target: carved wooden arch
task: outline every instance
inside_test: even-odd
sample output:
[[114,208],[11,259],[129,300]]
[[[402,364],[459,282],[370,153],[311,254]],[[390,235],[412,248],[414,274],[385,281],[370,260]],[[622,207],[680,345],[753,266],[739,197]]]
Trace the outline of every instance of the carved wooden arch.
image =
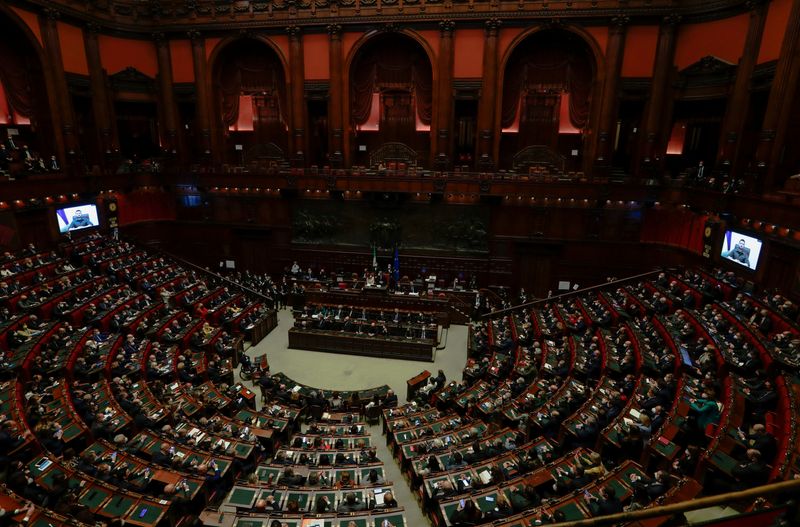
[[278,58],[283,68],[284,74],[284,78],[288,80],[290,73],[288,60],[279,46],[266,35],[254,34],[246,34],[227,37],[218,42],[214,48],[208,56],[207,63],[207,70],[210,78],[209,81],[213,80],[213,74],[217,66],[220,54],[230,45],[241,40],[254,40],[264,44],[274,51]]
[[[583,40],[592,52],[595,68],[591,98],[592,103],[587,128],[592,133],[596,130],[599,118],[600,108],[600,100],[605,82],[606,69],[604,52],[595,38],[581,27],[569,24],[561,24],[555,25],[541,24],[524,31],[515,37],[505,51],[499,62],[497,75],[498,83],[495,87],[496,98],[495,105],[495,113],[493,141],[493,156],[496,161],[500,152],[502,98],[504,79],[508,62],[514,52],[521,43],[529,37],[542,31],[557,29],[574,34]],[[584,159],[587,160],[591,157],[585,152]]]
[[61,64],[51,65],[47,59],[45,50],[42,44],[25,21],[5,2],[0,2],[0,14],[8,18],[22,33],[32,47],[39,61],[45,83],[45,94],[47,100],[51,123],[54,143],[58,158],[64,161],[66,153],[63,137],[61,133],[62,127],[62,119],[58,108],[54,74],[57,74],[51,68],[61,69]]
[[45,70],[46,58],[44,48],[39,40],[25,21],[5,2],[0,2],[0,13],[6,17],[21,30],[35,50],[40,62],[43,71]]
[[[279,46],[266,35],[254,33],[246,33],[230,36],[219,41],[207,56],[206,67],[206,78],[202,79],[206,86],[210,116],[210,124],[212,140],[218,146],[214,149],[218,152],[225,141],[225,127],[221,125],[221,102],[217,88],[214,81],[216,68],[218,67],[219,58],[230,45],[243,40],[253,40],[265,45],[275,53],[283,69],[284,79],[288,85],[290,72],[288,60]],[[287,92],[287,106],[290,113],[292,111],[290,97]]]
[[[387,31],[373,30],[365,33],[353,44],[344,60],[344,70],[341,75],[344,83],[342,94],[342,108],[346,133],[344,135],[344,153],[346,166],[350,166],[351,160],[351,139],[352,131],[350,127],[350,92],[348,88],[352,64],[358,54],[364,47],[378,36],[385,35]],[[439,89],[439,75],[437,66],[437,56],[430,44],[424,37],[414,30],[407,28],[394,30],[395,33],[409,38],[421,46],[428,58],[431,67],[432,79],[432,108],[437,108],[439,103],[438,99]],[[432,131],[438,130],[438,112],[434,111],[432,115],[430,136],[431,142],[431,153],[435,152],[435,143],[437,134]]]

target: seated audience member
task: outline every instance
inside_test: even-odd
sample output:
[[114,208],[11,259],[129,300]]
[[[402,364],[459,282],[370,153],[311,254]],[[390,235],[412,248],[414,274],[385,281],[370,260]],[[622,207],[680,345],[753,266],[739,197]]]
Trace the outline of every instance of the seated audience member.
[[461,501],[455,510],[451,514],[449,518],[450,524],[454,527],[479,525],[482,522],[483,514],[472,499],[466,499]]
[[354,512],[358,512],[362,511],[366,509],[366,505],[363,503],[358,501],[356,494],[352,492],[348,492],[338,507],[337,512],[342,513]]
[[503,494],[499,494],[495,502],[495,507],[485,513],[483,519],[487,522],[506,518],[514,514],[514,511],[508,499]]
[[623,511],[623,507],[621,502],[616,496],[615,490],[611,487],[606,487],[601,490],[599,498],[591,495],[585,495],[584,499],[590,509],[593,516],[601,516],[619,513]]
[[394,497],[392,492],[388,491],[383,494],[383,504],[376,504],[375,499],[375,495],[374,491],[370,491],[370,508],[385,509],[392,509],[398,507],[398,503]]
[[742,490],[753,487],[766,484],[770,473],[770,467],[763,461],[761,452],[755,449],[748,449],[746,453],[746,461],[738,465],[731,470],[731,474],[735,478],[736,482],[735,486],[738,490]]
[[765,426],[761,423],[753,425],[751,434],[747,434],[739,429],[739,437],[749,449],[754,449],[759,451],[763,460],[768,463],[772,461],[777,454],[778,445],[776,439],[772,434],[768,433]]
[[647,504],[657,499],[666,493],[670,486],[670,476],[668,472],[660,470],[656,472],[652,480],[643,479],[633,473],[630,477],[630,480],[633,485],[634,491],[634,498],[640,503]]
[[330,512],[332,508],[327,496],[322,495],[315,500],[314,510],[316,514],[322,514]]

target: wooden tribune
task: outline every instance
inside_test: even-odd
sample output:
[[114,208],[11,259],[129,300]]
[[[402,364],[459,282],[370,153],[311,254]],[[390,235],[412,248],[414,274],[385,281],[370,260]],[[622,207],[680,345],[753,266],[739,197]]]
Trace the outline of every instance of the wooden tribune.
[[431,340],[376,337],[321,330],[307,330],[292,328],[289,332],[289,348],[383,358],[434,362],[434,347]]

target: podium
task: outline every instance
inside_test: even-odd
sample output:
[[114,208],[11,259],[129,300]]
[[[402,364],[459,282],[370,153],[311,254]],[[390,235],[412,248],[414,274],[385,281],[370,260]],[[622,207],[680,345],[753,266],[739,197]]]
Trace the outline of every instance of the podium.
[[408,380],[407,381],[407,391],[406,400],[411,401],[414,397],[419,389],[421,387],[427,383],[429,378],[430,378],[431,374],[428,370],[423,370],[420,374]]

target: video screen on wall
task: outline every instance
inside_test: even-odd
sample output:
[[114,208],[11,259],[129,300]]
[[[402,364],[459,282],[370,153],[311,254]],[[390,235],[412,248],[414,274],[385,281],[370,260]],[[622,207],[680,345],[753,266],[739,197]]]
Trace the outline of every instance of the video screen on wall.
[[57,209],[56,214],[60,233],[66,233],[72,231],[99,226],[99,220],[96,206],[92,204],[84,204]]
[[721,257],[753,270],[757,268],[759,258],[762,247],[762,241],[756,238],[735,231],[727,230],[722,243],[721,252]]

